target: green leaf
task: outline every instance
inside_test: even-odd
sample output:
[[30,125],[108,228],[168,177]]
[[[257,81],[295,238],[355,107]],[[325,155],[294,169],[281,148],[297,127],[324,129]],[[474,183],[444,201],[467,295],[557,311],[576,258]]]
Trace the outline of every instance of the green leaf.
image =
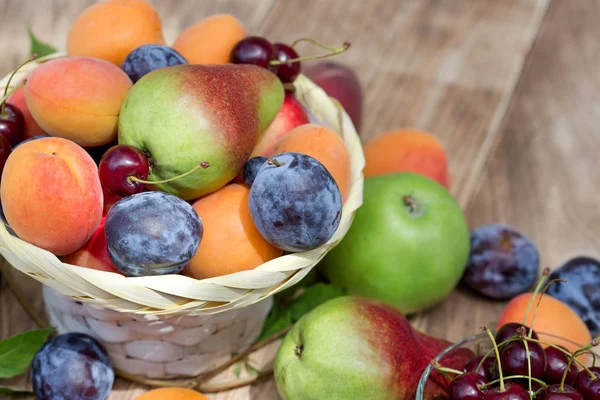
[[264,339],[286,328],[291,324],[291,320],[289,310],[285,309],[279,302],[275,302],[272,309],[267,318],[263,327],[263,330],[258,340]]
[[54,329],[51,328],[47,329],[33,330],[11,337],[0,342],[0,378],[11,378],[18,375],[23,374],[33,359],[37,351],[45,342]]
[[2,386],[0,384],[0,394],[5,394],[26,395],[33,395],[34,393],[30,390],[26,390],[18,389]]
[[317,283],[314,285],[306,288],[305,291],[296,298],[292,302],[289,306],[289,312],[292,323],[296,322],[304,315],[321,304],[331,299],[345,295],[341,289],[340,289],[331,285],[323,283]]
[[38,58],[46,56],[52,54],[56,53],[57,51],[54,47],[46,43],[40,41],[34,34],[30,26],[27,26],[27,30],[30,38],[31,48],[31,54],[36,54]]
[[244,365],[246,370],[249,375],[259,375],[260,373],[260,371],[253,366],[251,364],[250,360],[248,358],[244,363]]
[[234,375],[235,375],[237,379],[239,379],[241,374],[241,369],[242,363],[241,361],[236,364],[235,363],[234,370]]

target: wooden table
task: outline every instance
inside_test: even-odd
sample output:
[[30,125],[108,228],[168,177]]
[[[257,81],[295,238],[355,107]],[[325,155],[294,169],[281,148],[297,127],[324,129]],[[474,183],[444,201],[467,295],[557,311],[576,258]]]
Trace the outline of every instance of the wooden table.
[[[597,198],[600,181],[596,151],[600,151],[600,33],[597,21],[600,9],[598,0],[352,0],[154,0],[155,5],[162,16],[166,38],[172,41],[180,30],[200,18],[218,12],[232,12],[244,22],[249,32],[288,42],[299,37],[310,37],[334,44],[349,40],[353,48],[337,59],[355,68],[365,90],[364,141],[390,129],[411,126],[435,133],[446,146],[450,162],[453,192],[466,212],[471,229],[485,223],[499,222],[513,225],[528,234],[540,248],[542,266],[554,268],[568,258],[578,255],[600,256],[597,241],[600,230],[600,208]],[[71,22],[92,0],[0,0],[0,75],[5,74],[27,56],[28,46],[25,24],[30,23],[41,38],[62,47]],[[415,324],[431,334],[456,340],[475,332],[483,324],[493,325],[504,304],[483,300],[458,289],[442,304],[416,317]],[[34,327],[4,285],[0,291],[0,335],[1,339]],[[273,381],[209,397],[213,399],[278,399]],[[146,389],[118,380],[110,400],[132,399]],[[40,289],[38,284],[19,275],[19,281],[32,297],[35,307],[41,311]],[[255,356],[255,360],[271,361],[276,344]]]

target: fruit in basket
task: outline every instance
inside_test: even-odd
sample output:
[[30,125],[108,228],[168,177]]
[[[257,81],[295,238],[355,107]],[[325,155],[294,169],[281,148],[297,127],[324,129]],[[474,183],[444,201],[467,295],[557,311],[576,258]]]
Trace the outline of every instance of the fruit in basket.
[[7,103],[12,105],[18,108],[21,112],[23,116],[24,120],[24,133],[23,138],[25,139],[42,135],[45,135],[45,133],[33,117],[26,104],[24,87],[21,87],[13,92],[7,100]]
[[539,379],[543,378],[546,367],[546,355],[544,349],[539,343],[533,342],[529,342],[526,349],[525,344],[521,341],[514,341],[504,345],[500,354],[501,363],[503,372],[508,375],[524,375],[533,377]]
[[552,384],[554,385],[550,385],[545,389],[542,392],[539,396],[539,400],[584,400],[584,397],[576,390],[572,387],[568,385]]
[[342,202],[340,191],[333,177],[321,163],[308,155],[297,153],[282,153],[271,157],[260,169],[251,187],[249,203],[252,219],[261,235],[269,242],[275,246],[286,251],[295,252],[312,250],[326,243],[335,233],[341,220]]
[[187,60],[175,50],[165,45],[147,44],[134,49],[125,59],[122,66],[124,71],[135,84],[140,78],[153,70],[175,65],[188,64]]
[[25,98],[31,114],[48,135],[69,139],[82,146],[97,146],[109,143],[115,139],[117,134],[117,122],[121,105],[132,85],[131,80],[120,68],[104,60],[88,57],[66,57],[51,60],[41,64],[30,74],[25,87]]
[[204,232],[202,241],[196,253],[186,268],[186,274],[198,279],[209,278],[252,269],[272,259],[281,256],[283,252],[265,240],[254,225],[249,210],[249,197],[250,189],[244,185],[236,184],[229,184],[217,191],[201,198],[194,202],[193,207],[202,219]]
[[12,151],[10,143],[7,138],[1,135],[0,136],[0,178],[7,160]]
[[76,251],[60,258],[64,262],[70,264],[97,270],[105,271],[109,272],[120,273],[112,261],[109,255],[105,230],[105,217],[103,217],[97,229],[92,236],[84,246]]
[[256,156],[247,161],[242,171],[242,178],[245,184],[250,187],[254,181],[258,172],[265,162],[267,162],[267,157],[260,156]]
[[154,7],[144,0],[109,0],[94,4],[86,9],[73,23],[67,37],[67,51],[69,56],[89,56],[106,60],[120,67],[128,54],[136,48],[145,44],[164,44],[160,18]]
[[290,93],[286,93],[282,106],[274,120],[259,138],[257,143],[252,152],[250,157],[259,156],[268,156],[271,152],[277,141],[293,129],[301,125],[309,123],[309,119],[306,111],[294,95]]
[[491,224],[478,227],[470,234],[471,246],[471,251],[465,272],[461,282],[474,291],[492,299],[501,300],[507,300],[530,289],[536,281],[539,271],[539,254],[534,243],[521,232],[510,226],[499,224]]
[[[562,302],[549,296],[543,296],[537,309],[535,320],[535,328],[539,335],[540,339],[556,345],[562,346],[570,351],[576,351],[579,347],[575,344],[584,345],[592,341],[592,337],[586,325],[581,319],[569,306]],[[524,293],[514,298],[507,304],[498,321],[497,326],[500,327],[505,324],[511,322],[522,323],[528,305],[533,295],[532,293]],[[532,314],[531,312],[527,317],[526,324],[531,326]],[[534,300],[536,305],[540,295],[536,294]]]
[[237,64],[253,64],[265,68],[269,68],[274,46],[265,38],[258,36],[249,36],[236,43],[232,50],[231,58],[231,62]]
[[80,333],[67,333],[54,337],[43,345],[37,352],[32,362],[30,371],[33,390],[38,400],[68,399],[89,400],[104,400],[108,398],[114,382],[114,374],[111,362],[105,350],[95,339],[88,335]]
[[590,257],[583,257],[579,256],[568,260],[550,274],[549,279],[563,279],[568,282],[557,282],[548,288],[547,294],[563,302],[571,307],[582,319],[593,334],[600,332],[600,261]]
[[25,121],[22,113],[16,106],[5,103],[0,107],[0,136],[7,138],[11,146],[15,146],[24,139]]
[[[489,357],[485,357],[481,355],[474,358],[468,362],[465,366],[463,370],[466,372],[475,373],[485,377],[488,381],[493,379],[495,371],[497,370],[497,366],[495,357],[491,356]],[[447,363],[440,362],[441,365],[447,366]]]
[[127,276],[142,276],[172,274],[181,272],[197,251],[202,237],[202,221],[191,205],[177,197],[163,192],[144,192],[120,199],[107,213],[105,228],[109,254],[117,269]]
[[353,297],[339,297],[322,304],[301,318],[286,336],[276,356],[274,372],[277,388],[283,400],[294,399],[367,399],[371,400],[386,399],[408,400],[414,396],[418,382],[424,370],[433,358],[450,344],[446,341],[432,337],[413,329],[401,313],[385,303],[372,299]]
[[485,390],[483,386],[489,382],[483,375],[468,372],[456,377],[450,384],[449,392],[452,400],[480,400],[483,396]]
[[278,141],[269,155],[274,155],[286,152],[294,152],[308,155],[314,158],[323,164],[330,173],[336,182],[340,190],[342,197],[342,202],[344,204],[349,194],[351,179],[351,165],[350,155],[343,140],[339,134],[333,130],[316,124],[307,124],[296,127]]
[[105,152],[99,164],[99,176],[103,189],[115,195],[123,197],[142,192],[145,188],[145,184],[139,181],[135,181],[130,178],[134,177],[140,180],[147,180],[150,168],[148,159],[142,151],[134,147],[126,145],[115,145]]
[[398,172],[411,172],[424,175],[436,181],[445,187],[449,188],[448,160],[443,146],[436,137],[428,133],[411,129],[402,129],[385,133],[371,140],[364,145],[365,162],[364,175],[368,177]]
[[574,385],[578,371],[576,363],[569,363],[569,357],[563,352],[553,347],[545,347],[546,359],[546,368],[544,376],[544,381],[549,384],[560,384],[562,380],[567,365],[569,365],[569,369],[565,378],[565,383],[568,385]]
[[149,391],[135,398],[134,400],[208,400],[208,398],[194,390],[185,388],[166,387],[168,388],[164,388],[154,389]]
[[203,162],[210,162],[210,168],[198,171],[170,182],[153,185],[158,189],[174,194],[186,200],[192,200],[217,190],[233,179],[243,167],[256,143],[259,136],[277,115],[283,101],[284,93],[281,83],[271,72],[257,66],[228,64],[224,65],[179,65],[152,71],[135,84],[123,104],[119,120],[119,143],[139,148],[149,157],[151,164],[150,182],[167,179],[186,173]]
[[89,155],[81,147],[66,139],[49,137],[30,141],[15,148],[6,162],[0,185],[0,194],[4,212],[9,223],[20,238],[57,255],[65,255],[75,251],[84,245],[96,230],[101,220],[103,207],[103,196],[96,165]]
[[[587,400],[598,400],[600,397],[600,367],[593,366],[589,368],[589,372],[584,370],[579,372],[576,378],[575,387],[583,396]],[[594,374],[594,378],[590,377]]]
[[362,93],[361,86],[355,73],[348,67],[334,61],[325,61],[314,63],[308,63],[302,72],[326,92],[329,96],[338,100],[351,119],[356,130],[360,132],[362,121]]
[[341,288],[349,294],[378,298],[396,307],[405,314],[415,313],[441,301],[454,289],[463,274],[469,254],[469,232],[464,215],[456,201],[443,186],[424,176],[412,173],[397,173],[368,178],[364,182],[363,205],[357,211],[349,231],[339,244],[328,253],[320,267],[325,276],[336,286]]
[[273,46],[272,60],[275,60],[281,64],[275,65],[271,62],[271,68],[277,75],[283,83],[293,83],[301,71],[301,62],[286,62],[289,60],[295,60],[299,58],[298,53],[289,45],[282,43],[275,43]]
[[177,38],[172,47],[179,52],[191,64],[225,64],[230,62],[232,50],[237,43],[247,36],[245,29],[239,20],[232,15],[228,14],[216,14],[203,19],[197,22],[183,31]]

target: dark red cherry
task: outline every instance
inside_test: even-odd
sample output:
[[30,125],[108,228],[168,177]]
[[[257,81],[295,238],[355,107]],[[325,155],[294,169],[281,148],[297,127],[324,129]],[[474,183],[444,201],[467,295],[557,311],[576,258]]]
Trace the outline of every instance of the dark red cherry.
[[485,390],[484,385],[488,382],[487,379],[480,375],[475,373],[466,372],[466,373],[456,376],[450,384],[450,398],[453,400],[481,400]]
[[0,112],[0,134],[8,139],[9,143],[13,147],[20,143],[24,136],[25,124],[23,114],[18,108],[13,105],[6,103],[5,105],[4,112]]
[[561,384],[554,384],[548,386],[545,390],[541,391],[541,392],[537,399],[540,400],[584,400],[584,397],[575,389],[571,386],[565,384],[561,391]]
[[499,387],[494,388],[487,391],[483,396],[483,400],[529,400],[529,395],[526,389],[522,386],[516,383],[512,382],[505,382],[505,390],[501,391]]
[[123,197],[142,192],[145,185],[140,182],[134,182],[129,178],[134,176],[139,179],[146,180],[149,173],[149,162],[143,151],[134,147],[126,145],[116,145],[105,152],[99,164],[99,175],[100,181],[104,189],[113,194]]
[[496,358],[493,356],[489,356],[485,358],[478,370],[478,367],[480,363],[484,356],[483,355],[474,358],[465,365],[464,371],[469,372],[476,373],[484,377],[488,380],[492,380],[494,373],[493,372],[497,365],[496,362]]
[[3,136],[0,135],[0,178],[5,164],[12,150],[9,142],[7,138]]
[[[518,336],[517,330],[522,327],[526,328],[526,333],[528,336],[530,328],[527,326],[520,323],[515,323],[511,322],[504,325],[500,328],[496,334],[495,340],[498,345],[503,342],[513,337]],[[539,340],[537,333],[534,330],[531,337],[534,339]]]
[[[271,70],[277,74],[277,75],[283,83],[290,83],[294,81],[300,73],[301,69],[301,64],[299,60],[295,62],[276,65],[271,65]],[[273,46],[272,60],[277,60],[281,62],[284,62],[291,59],[295,59],[299,57],[295,50],[291,47],[282,43],[275,43]]]
[[[553,347],[549,347],[545,349],[546,357],[546,370],[544,376],[544,381],[548,384],[560,384],[562,380],[565,369],[568,364],[569,358],[565,353]],[[578,370],[576,363],[572,361],[565,379],[565,384],[570,385],[574,385]]]
[[265,38],[257,36],[249,36],[237,43],[234,47],[231,55],[232,63],[239,64],[253,64],[265,68],[269,68],[269,64],[271,60],[273,52],[273,45]]
[[540,344],[531,341],[527,343],[530,355],[531,375],[529,373],[528,355],[523,341],[515,341],[504,345],[500,354],[502,369],[505,375],[523,375],[541,379],[544,375],[546,367],[546,354]]
[[577,375],[575,383],[575,388],[578,392],[582,394],[585,400],[600,400],[600,367],[592,367],[588,369],[596,376],[593,379],[586,370],[581,370]]

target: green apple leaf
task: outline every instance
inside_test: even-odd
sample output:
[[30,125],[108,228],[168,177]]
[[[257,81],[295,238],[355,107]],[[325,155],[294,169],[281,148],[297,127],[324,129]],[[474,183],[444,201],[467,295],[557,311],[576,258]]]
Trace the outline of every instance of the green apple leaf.
[[13,388],[7,387],[0,385],[0,394],[4,394],[23,395],[33,395],[34,393],[30,390],[17,389]]
[[31,46],[30,44],[31,50],[30,54],[36,54],[38,58],[46,56],[52,54],[56,53],[57,51],[54,47],[46,43],[40,41],[34,34],[30,26],[27,26],[27,30],[29,35]]
[[304,315],[321,304],[331,299],[345,295],[342,290],[329,284],[322,283],[320,282],[306,288],[298,297],[293,300],[289,306],[289,310],[292,323],[296,322]]
[[11,337],[0,342],[0,378],[11,378],[23,374],[33,359],[37,351],[46,341],[49,336],[54,330],[53,328],[47,329],[33,330]]
[[265,322],[263,328],[263,330],[258,340],[262,340],[282,330],[291,325],[291,320],[289,310],[285,308],[282,304],[276,301]]

